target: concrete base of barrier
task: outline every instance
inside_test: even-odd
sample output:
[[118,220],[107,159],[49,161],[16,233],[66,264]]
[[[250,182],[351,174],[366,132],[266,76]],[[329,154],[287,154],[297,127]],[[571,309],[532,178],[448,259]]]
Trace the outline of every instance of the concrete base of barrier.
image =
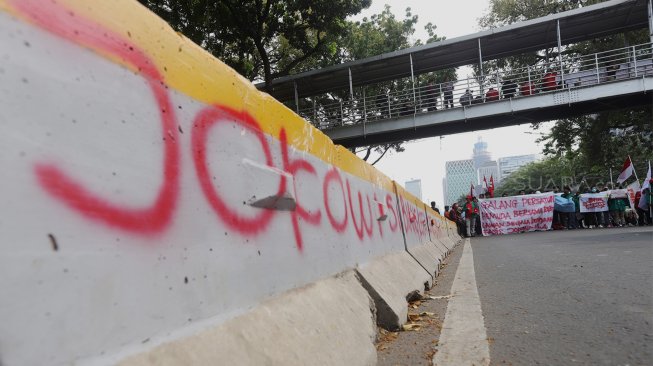
[[398,330],[407,320],[407,314],[408,310],[406,296],[416,290],[421,292],[432,285],[433,277],[412,257],[406,251],[388,255],[361,266],[357,270],[361,282],[375,302],[377,313],[377,324],[388,330]]
[[[423,267],[427,270],[429,274],[435,278],[439,274],[440,266],[444,257],[444,255],[441,250],[436,247],[433,243],[427,241],[427,243],[410,248],[408,251],[419,263]],[[429,285],[432,286],[432,283]]]
[[454,233],[451,237],[447,236],[440,239],[442,240],[444,245],[445,245],[451,250],[457,245],[461,243],[462,242],[464,238]]
[[452,249],[453,245],[445,241],[441,238],[434,238],[430,241],[442,252],[443,258],[447,258],[445,257],[448,256],[450,250]]
[[248,313],[211,328],[203,330],[189,337],[164,343],[139,354],[124,359],[120,364],[125,366],[156,365],[369,365],[376,364],[376,350],[374,346],[376,331],[374,304],[351,270],[338,275],[286,293],[261,304]]

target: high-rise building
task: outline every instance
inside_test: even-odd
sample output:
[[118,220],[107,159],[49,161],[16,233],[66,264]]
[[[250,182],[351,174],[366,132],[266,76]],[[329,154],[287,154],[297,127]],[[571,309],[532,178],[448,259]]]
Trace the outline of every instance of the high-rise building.
[[492,160],[491,153],[487,150],[488,146],[486,142],[482,141],[482,139],[479,135],[477,142],[474,144],[473,153],[474,168],[477,169],[483,166],[488,162]]
[[405,189],[413,195],[421,200],[422,200],[422,198],[421,179],[413,179],[415,180],[406,181],[405,184]]
[[537,160],[537,155],[531,154],[529,155],[524,155],[499,158],[498,162],[499,168],[500,179],[503,180],[507,178],[510,174],[517,170],[521,167]]
[[473,183],[477,183],[477,174],[474,168],[474,162],[471,158],[466,160],[450,161],[445,163],[446,173],[446,194],[444,197],[445,201],[444,204],[449,205],[454,202],[457,202],[461,195],[466,194],[470,191],[470,185]]
[[490,177],[494,178],[495,187],[513,172],[525,165],[537,160],[537,155],[524,155],[499,158],[498,161],[492,160],[491,154],[488,150],[488,145],[479,137],[477,142],[474,145],[472,159],[446,162],[446,176],[443,185],[444,200],[446,205],[456,202],[461,196],[469,193],[471,184],[474,184],[477,193],[482,193],[483,176],[490,185]]
[[497,160],[492,160],[492,156],[488,149],[488,144],[479,136],[477,141],[474,145],[473,153],[474,167],[476,171],[476,181],[475,179],[476,190],[477,194],[484,193],[483,186],[483,179],[485,178],[490,185],[490,177],[494,177],[496,185],[498,178],[499,172]]

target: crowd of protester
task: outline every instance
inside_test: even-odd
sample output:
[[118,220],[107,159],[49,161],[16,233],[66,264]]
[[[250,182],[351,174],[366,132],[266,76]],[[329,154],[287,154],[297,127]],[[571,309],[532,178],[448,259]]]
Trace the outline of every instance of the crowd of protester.
[[[584,193],[597,193],[605,191],[610,191],[610,187],[596,187],[588,188],[582,191],[578,190],[573,193],[569,186],[565,186],[561,193],[556,187],[551,191],[574,202],[576,212],[561,212],[554,209],[553,216],[552,230],[562,230],[585,229],[653,225],[653,193],[649,187],[636,193],[633,208],[628,198],[608,196],[608,211],[580,213],[580,195]],[[458,232],[461,236],[472,237],[482,235],[478,198],[484,199],[485,195],[480,193],[479,197],[468,195],[464,204],[454,203],[450,206],[445,206],[445,216],[457,224]],[[514,195],[537,194],[541,191],[531,191],[521,190]],[[643,195],[646,209],[638,207],[642,194]],[[503,193],[501,197],[508,197],[508,193]],[[651,186],[653,186],[653,179],[650,180]]]
[[[562,197],[572,200],[575,206],[575,213],[569,213],[554,211],[552,230],[567,229],[584,229],[603,228],[652,225],[652,206],[653,196],[649,188],[645,189],[644,192],[636,192],[635,198],[633,203],[635,207],[631,207],[629,199],[625,197],[618,197],[608,196],[608,211],[592,212],[580,213],[580,195],[583,193],[597,193],[610,191],[610,187],[605,187],[601,188],[593,187],[582,192],[578,191],[572,193],[570,187],[564,187]],[[648,209],[643,209],[637,206],[643,193],[645,195],[644,200]],[[623,189],[620,185],[617,189]]]

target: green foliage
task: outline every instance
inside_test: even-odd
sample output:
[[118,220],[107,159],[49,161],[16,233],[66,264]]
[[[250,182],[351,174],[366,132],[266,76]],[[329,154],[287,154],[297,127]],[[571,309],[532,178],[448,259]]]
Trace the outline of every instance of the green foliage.
[[650,107],[627,110],[606,112],[599,114],[558,121],[547,135],[541,139],[545,144],[543,152],[549,156],[562,159],[574,159],[587,175],[609,177],[609,172],[612,168],[614,175],[618,174],[627,155],[631,156],[637,170],[638,166],[642,172],[647,165],[646,161],[653,160],[653,118]]
[[584,6],[593,5],[607,0],[490,0],[490,4],[489,13],[480,19],[480,25],[485,28],[493,28],[517,22],[545,16],[553,13],[557,13],[574,9]]
[[348,22],[348,31],[341,45],[342,61],[350,61],[399,50],[411,47],[410,38],[415,31],[414,27],[418,19],[416,15],[412,16],[410,8],[406,9],[405,19],[401,20],[397,20],[389,5],[385,5],[384,9],[380,14],[372,15],[369,19],[365,18],[360,22]]
[[370,4],[370,0],[217,0],[138,0],[159,15],[173,27],[251,80],[263,79],[267,84],[274,78],[286,75],[300,67],[304,62],[310,62],[333,55],[337,42],[347,31],[347,17],[358,13]]
[[[342,42],[341,55],[342,62],[351,61],[411,47],[410,38],[415,31],[414,27],[419,17],[412,15],[410,7],[406,9],[405,18],[399,21],[393,13],[389,5],[385,5],[384,9],[380,14],[376,14],[359,22],[349,22],[348,31]],[[379,156],[370,164],[374,165],[379,161],[390,151],[401,152],[405,150],[402,143],[393,143],[363,147],[357,150],[363,160],[368,161],[373,151]],[[366,95],[375,95],[384,94],[391,90],[407,90],[411,85],[408,80],[397,80],[390,82],[366,87]],[[365,108],[373,113],[374,108],[380,108],[373,103]],[[362,91],[357,90],[354,98],[362,98]]]
[[[495,191],[495,196],[500,196],[505,193],[509,195],[516,195],[520,190],[531,191],[548,191],[568,185],[572,186],[577,185],[585,178],[585,173],[576,158],[556,157],[549,157],[542,160],[528,164],[515,171],[507,178],[501,181]],[[606,174],[605,178],[609,178]]]

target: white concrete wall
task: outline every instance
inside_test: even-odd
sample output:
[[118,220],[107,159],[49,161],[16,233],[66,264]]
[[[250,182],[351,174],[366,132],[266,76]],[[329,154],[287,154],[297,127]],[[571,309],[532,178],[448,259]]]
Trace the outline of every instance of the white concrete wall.
[[[137,353],[160,341],[192,334],[246,313],[268,298],[405,249],[393,182],[330,141],[270,97],[257,92],[251,85],[165,26],[163,22],[131,1],[100,2],[70,1],[0,0],[0,167],[4,173],[0,183],[0,338],[0,362],[4,365],[55,365],[81,361],[113,360],[112,355]],[[414,203],[404,204],[407,245],[412,246],[429,241],[424,210],[417,210]],[[275,210],[255,207],[249,204],[267,196],[293,197],[297,205],[296,210]]]

